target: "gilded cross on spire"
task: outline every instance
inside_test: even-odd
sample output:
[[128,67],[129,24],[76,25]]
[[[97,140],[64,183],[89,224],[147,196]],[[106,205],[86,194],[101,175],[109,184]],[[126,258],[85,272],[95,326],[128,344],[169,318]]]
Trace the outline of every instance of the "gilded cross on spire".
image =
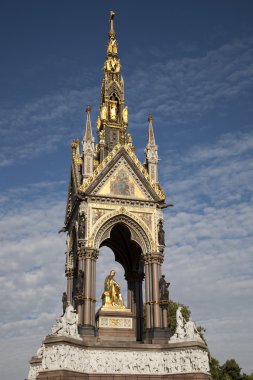
[[115,37],[114,24],[114,19],[115,13],[112,11],[110,11],[110,26],[109,37],[112,38],[110,37]]
[[108,34],[109,38],[109,40],[107,48],[107,55],[116,56],[117,54],[117,44],[116,37],[115,39],[116,34],[114,30],[114,19],[115,13],[112,11],[110,11],[110,30]]

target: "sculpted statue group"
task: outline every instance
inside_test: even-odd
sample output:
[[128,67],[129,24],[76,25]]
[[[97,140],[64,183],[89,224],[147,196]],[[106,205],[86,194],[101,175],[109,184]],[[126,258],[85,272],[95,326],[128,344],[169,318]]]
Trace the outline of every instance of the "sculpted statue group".
[[[68,303],[64,311],[64,313],[61,317],[56,320],[56,324],[52,327],[51,331],[51,335],[63,336],[72,337],[77,339],[81,339],[77,328],[78,318],[76,312],[71,304]],[[64,310],[64,305],[63,308]]]
[[183,307],[179,306],[176,313],[176,319],[177,325],[175,334],[170,338],[170,342],[174,342],[185,341],[189,340],[192,341],[199,341],[203,342],[202,338],[201,338],[199,333],[194,322],[190,319],[190,320],[186,322],[182,315],[182,311],[181,313],[182,308]]

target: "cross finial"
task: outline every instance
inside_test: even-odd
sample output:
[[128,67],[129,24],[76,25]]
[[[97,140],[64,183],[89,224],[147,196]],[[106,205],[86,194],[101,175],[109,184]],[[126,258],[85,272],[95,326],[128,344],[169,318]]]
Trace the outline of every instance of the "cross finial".
[[110,30],[109,35],[111,36],[115,36],[114,25],[114,20],[115,12],[111,11],[110,12]]

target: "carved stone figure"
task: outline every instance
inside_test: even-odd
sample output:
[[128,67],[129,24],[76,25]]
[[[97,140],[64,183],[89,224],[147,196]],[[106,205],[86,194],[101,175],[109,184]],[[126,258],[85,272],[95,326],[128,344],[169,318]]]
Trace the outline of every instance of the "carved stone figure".
[[66,292],[63,292],[62,299],[63,312],[63,316],[66,310],[67,304],[67,296]]
[[56,324],[52,327],[51,332],[52,335],[65,336],[69,336],[74,338],[81,339],[78,333],[77,327],[78,319],[76,312],[71,304],[68,304],[65,311],[64,315],[56,320]]
[[78,238],[83,239],[85,238],[85,216],[83,215],[81,215],[79,219],[78,232]]
[[83,290],[84,275],[84,271],[83,270],[79,270],[78,275],[77,281],[76,290],[78,294],[82,294]]
[[164,232],[162,220],[160,220],[159,223],[158,238],[158,243],[161,245],[165,245],[165,232]]
[[177,335],[177,338],[181,339],[185,337],[185,333],[184,326],[185,321],[183,317],[181,312],[182,308],[183,307],[179,306],[176,313],[176,320],[177,324],[176,331],[175,335]]
[[185,326],[184,326],[186,334],[185,333],[186,338],[188,338],[192,340],[202,340],[195,324],[193,320],[192,322],[191,318],[188,322],[186,322]]
[[161,301],[168,301],[169,299],[169,290],[168,290],[170,283],[167,283],[165,279],[165,275],[162,275],[161,279],[159,281],[160,300]]
[[190,340],[203,342],[202,338],[201,338],[199,333],[194,322],[190,320],[186,322],[182,315],[181,311],[182,307],[180,306],[179,306],[176,313],[176,317],[177,325],[175,334],[170,338],[170,342],[185,341]]
[[113,269],[107,277],[106,277],[104,285],[104,292],[102,296],[104,306],[109,306],[125,308],[122,296],[120,292],[120,286],[114,279],[114,277],[116,273]]

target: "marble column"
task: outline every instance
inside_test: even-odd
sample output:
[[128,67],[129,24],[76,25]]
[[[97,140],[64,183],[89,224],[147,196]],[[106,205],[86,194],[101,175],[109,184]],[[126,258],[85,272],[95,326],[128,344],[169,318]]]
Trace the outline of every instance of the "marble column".
[[[78,323],[82,325],[83,325],[84,321],[84,307],[83,300],[84,288],[84,284],[82,289],[80,289],[80,294],[77,295],[78,299],[77,301],[78,315]],[[83,277],[83,281],[84,283],[85,274],[85,264],[84,253],[85,248],[83,243],[81,242],[80,241],[78,248],[78,271],[81,270],[82,270],[84,278]]]
[[91,324],[91,279],[92,263],[91,256],[89,251],[87,252],[86,250],[85,255],[85,277],[84,296],[84,325],[86,325],[90,326]]
[[145,262],[144,266],[145,276],[145,293],[146,311],[146,328],[149,329],[151,328],[151,307],[150,303],[151,299],[150,290],[150,263],[148,259]]
[[153,326],[151,327],[157,328],[161,328],[161,324],[162,322],[161,320],[160,307],[159,303],[160,303],[159,297],[160,299],[159,288],[159,279],[160,265],[161,259],[159,254],[153,253],[151,258],[152,276],[152,294],[153,314]]
[[163,328],[167,328],[168,326],[167,313],[168,315],[167,310],[167,303],[166,305],[162,307],[162,326]]
[[96,284],[96,268],[97,250],[90,248],[85,248],[85,274],[84,297],[84,325],[89,326],[95,326],[95,306]]
[[95,322],[96,304],[96,263],[98,256],[98,252],[95,250],[94,250],[91,255],[91,325],[94,326],[95,326]]
[[67,301],[71,303],[72,305],[72,301],[73,285],[73,269],[68,269],[66,270],[67,284]]

